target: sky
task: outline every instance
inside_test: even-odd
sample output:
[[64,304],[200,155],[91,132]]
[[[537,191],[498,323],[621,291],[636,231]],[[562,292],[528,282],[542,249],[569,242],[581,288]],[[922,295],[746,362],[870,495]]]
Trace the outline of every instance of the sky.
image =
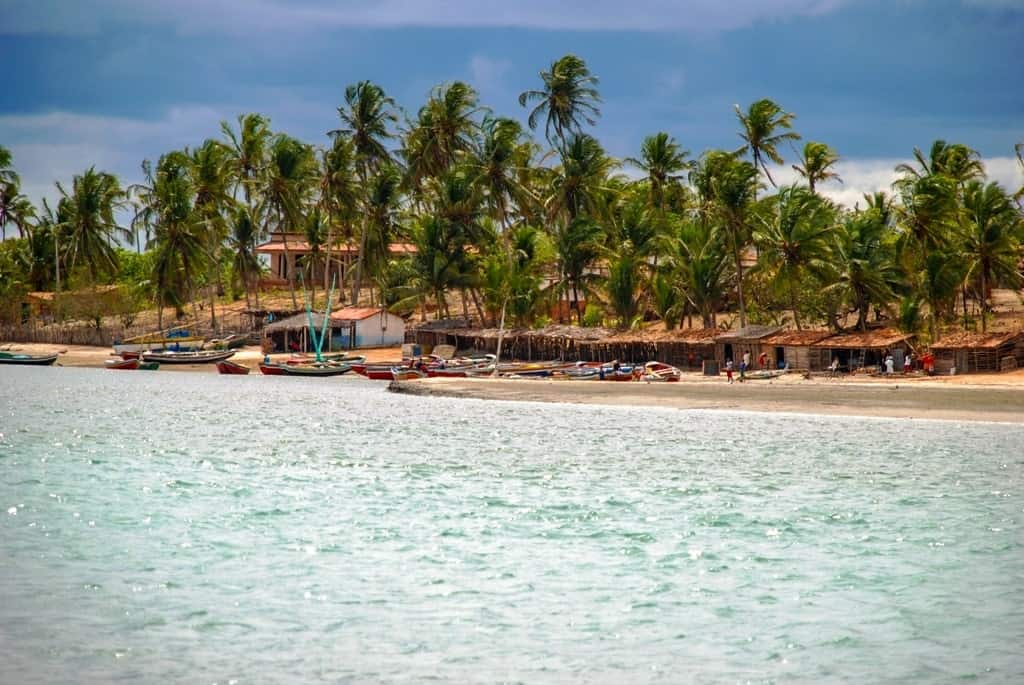
[[[471,83],[494,113],[526,119],[517,94],[540,85],[539,72],[565,53],[580,55],[600,80],[602,116],[592,131],[614,157],[636,156],[643,137],[664,130],[696,156],[708,149],[740,147],[735,107],[767,96],[796,115],[795,128],[807,140],[822,140],[840,152],[842,182],[822,189],[838,201],[852,205],[862,193],[889,187],[895,165],[939,139],[967,144],[982,153],[990,178],[1016,189],[1024,180],[1013,156],[1013,145],[1024,140],[1024,0],[542,0],[0,0],[0,62],[6,66],[0,97],[0,144],[11,149],[26,192],[33,201],[55,196],[54,186],[91,166],[116,173],[124,183],[140,181],[142,160],[219,135],[219,122],[253,110],[270,116],[274,128],[318,145],[326,145],[346,85],[368,79],[377,82],[412,117],[434,85],[459,79]],[[781,182],[791,181],[795,151],[785,147]]]

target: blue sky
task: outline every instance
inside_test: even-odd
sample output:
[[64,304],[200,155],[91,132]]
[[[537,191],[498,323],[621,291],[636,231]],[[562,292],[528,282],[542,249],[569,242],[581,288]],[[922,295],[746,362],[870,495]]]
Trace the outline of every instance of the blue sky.
[[733,106],[769,96],[797,115],[796,128],[805,138],[826,141],[842,154],[845,184],[829,191],[843,202],[891,181],[892,166],[938,137],[965,143],[982,152],[992,177],[1010,185],[1021,180],[1010,156],[1024,129],[1024,0],[644,0],[553,3],[542,0],[335,0],[0,0],[0,63],[10,66],[0,96],[0,144],[11,148],[28,193],[35,200],[93,163],[134,182],[141,160],[218,134],[218,122],[250,110],[269,114],[275,128],[323,145],[347,83],[374,79],[412,115],[435,83],[468,80],[497,113],[524,117],[516,96],[539,83],[538,71],[568,51],[582,56],[600,79],[604,113],[594,132],[614,156],[635,155],[643,136],[663,129],[671,133],[696,154],[708,148],[739,146]]

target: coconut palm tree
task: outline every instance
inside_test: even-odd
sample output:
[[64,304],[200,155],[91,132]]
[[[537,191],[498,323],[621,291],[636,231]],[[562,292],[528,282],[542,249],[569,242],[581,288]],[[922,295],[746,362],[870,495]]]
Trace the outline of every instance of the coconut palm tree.
[[267,155],[272,136],[269,119],[259,114],[250,113],[237,116],[238,134],[234,132],[228,122],[222,121],[220,125],[227,142],[229,161],[235,183],[235,192],[241,186],[246,205],[251,211],[254,207],[252,194],[260,191],[262,184],[261,177],[265,170],[267,162]]
[[945,176],[960,188],[970,180],[984,177],[984,169],[978,152],[962,144],[948,143],[943,140],[935,140],[926,158],[919,148],[914,148],[914,156],[917,166],[905,163],[897,166],[896,171],[904,176],[903,182],[911,182],[930,176]]
[[667,267],[678,283],[691,307],[700,314],[703,328],[711,328],[717,325],[716,315],[726,298],[731,278],[729,252],[722,232],[711,223],[696,221],[686,221],[680,226],[675,250],[671,252]]
[[802,330],[797,292],[808,276],[822,277],[829,267],[832,257],[832,235],[835,229],[835,212],[832,206],[809,189],[796,186],[783,187],[778,194],[770,200],[771,210],[757,217],[759,224],[753,234],[754,241],[759,247],[758,268],[769,274],[778,290],[787,294],[797,330]]
[[602,244],[605,238],[603,229],[589,217],[581,216],[566,224],[559,224],[553,236],[558,274],[557,287],[561,292],[570,293],[578,324],[583,325],[583,309],[580,305],[581,297],[586,297],[598,279],[598,274],[591,270],[593,265],[602,254]]
[[317,160],[312,147],[284,134],[277,134],[270,145],[268,163],[261,190],[266,208],[265,220],[268,226],[272,220],[282,234],[282,243],[288,270],[287,275],[293,308],[298,309],[295,287],[295,269],[288,244],[288,234],[298,232],[301,228],[304,211],[319,175]]
[[15,183],[20,183],[20,180],[13,168],[13,156],[9,149],[5,148],[4,146],[0,146],[0,184]]
[[791,166],[794,170],[807,181],[811,192],[815,192],[817,184],[830,180],[842,181],[834,167],[840,156],[830,147],[824,143],[809,140],[804,146],[800,163]]
[[209,271],[207,277],[211,324],[212,330],[217,330],[215,295],[224,295],[224,290],[221,278],[221,253],[228,234],[227,214],[235,203],[232,193],[233,177],[233,166],[229,149],[221,142],[208,138],[202,145],[191,152],[189,171],[195,193],[195,212],[204,229]]
[[11,225],[17,228],[19,237],[24,237],[27,233],[35,216],[35,208],[26,196],[21,193],[18,180],[15,176],[13,180],[0,181],[0,241],[5,240],[7,226]]
[[327,222],[319,207],[314,207],[306,216],[303,223],[303,234],[310,251],[305,257],[303,266],[304,274],[304,281],[310,288],[311,307],[316,308],[316,297],[315,293],[316,283],[314,276],[318,267],[325,266],[324,252],[323,248],[327,240],[328,232]]
[[[321,166],[322,172],[320,180],[320,205],[326,215],[327,227],[324,284],[325,291],[330,287],[331,267],[331,253],[336,241],[336,231],[340,228],[342,239],[348,244],[353,238],[352,226],[357,219],[360,196],[360,185],[355,175],[354,158],[354,148],[349,137],[342,135],[338,135],[333,138],[331,147],[323,152]],[[345,299],[342,293],[339,298]]]
[[574,134],[561,151],[561,164],[553,173],[550,184],[550,195],[547,201],[548,213],[551,218],[562,217],[568,223],[585,214],[600,216],[601,197],[608,189],[609,176],[617,166],[617,162],[606,154],[598,141],[588,134]]
[[92,166],[83,173],[74,177],[70,192],[58,182],[57,186],[64,208],[64,219],[60,228],[62,246],[66,251],[70,267],[85,266],[93,284],[97,284],[102,272],[115,272],[117,265],[117,255],[114,246],[119,238],[130,239],[130,232],[118,225],[115,214],[117,210],[125,206],[126,195],[115,176],[106,172],[99,172]]
[[665,209],[666,191],[673,186],[678,186],[685,177],[682,173],[691,169],[693,165],[688,159],[689,151],[684,149],[669,133],[660,132],[654,135],[646,137],[641,146],[641,158],[626,158],[626,162],[636,167],[645,173],[649,184],[651,204],[662,213]]
[[481,135],[465,165],[472,173],[473,182],[483,189],[485,202],[490,210],[492,216],[505,231],[509,228],[511,208],[530,191],[524,186],[520,172],[524,165],[528,166],[532,151],[524,138],[522,128],[518,122],[507,118],[494,118],[487,116],[481,124]]
[[260,261],[255,251],[257,246],[259,231],[259,222],[255,220],[250,210],[244,206],[237,206],[232,213],[230,222],[231,228],[231,234],[229,238],[229,245],[233,253],[232,260],[232,269],[234,277],[241,280],[244,285],[248,309],[250,292],[255,292],[255,303],[256,309],[260,309],[259,292],[259,278],[262,268]]
[[[363,237],[363,248],[360,255],[361,262],[372,276],[377,277],[388,262],[389,249],[397,229],[397,212],[400,195],[401,176],[397,168],[391,164],[380,168],[370,180],[363,208],[365,219],[365,229]],[[357,296],[352,302],[359,301]]]
[[1024,240],[1024,220],[1014,207],[1005,191],[996,183],[983,184],[978,181],[970,181],[965,189],[964,200],[963,246],[968,268],[966,278],[978,278],[978,296],[982,309],[982,331],[987,330],[986,315],[989,310],[989,289],[997,284],[1017,289],[1021,287],[1021,247]]
[[519,97],[520,106],[526,107],[531,102],[536,103],[528,116],[528,124],[531,129],[536,129],[541,117],[545,117],[545,136],[553,145],[556,138],[561,147],[565,146],[568,134],[581,132],[582,121],[593,126],[600,115],[599,106],[601,99],[596,87],[599,81],[589,70],[584,61],[575,55],[568,54],[552,63],[549,70],[539,72],[543,83],[542,89],[524,91]]
[[[355,167],[363,189],[368,191],[370,175],[390,162],[390,155],[385,142],[393,136],[389,128],[398,122],[394,111],[396,107],[394,100],[386,95],[381,87],[369,81],[362,81],[345,88],[345,105],[337,109],[343,127],[329,132],[329,136],[345,135],[351,140],[355,154]],[[368,226],[364,218],[360,228],[360,248],[357,258],[355,275],[352,283],[351,302],[357,303],[361,285]]]
[[737,153],[750,152],[755,166],[763,170],[772,186],[776,185],[766,164],[765,158],[782,165],[783,159],[778,151],[778,146],[784,142],[798,140],[802,137],[791,129],[795,115],[784,111],[779,105],[769,99],[761,99],[751,104],[746,112],[742,111],[738,105],[733,106],[742,127],[739,136],[745,141],[745,145]]
[[758,171],[753,164],[737,159],[734,154],[713,150],[704,154],[691,176],[691,181],[697,189],[701,200],[701,213],[705,220],[721,226],[732,255],[741,328],[746,326],[746,308],[743,287],[743,254],[749,244],[751,229],[749,222],[758,186]]
[[[931,250],[947,248],[952,243],[958,228],[958,216],[959,208],[956,183],[953,179],[943,174],[908,175],[893,184],[900,196],[901,202],[893,208],[904,231],[903,250],[908,258],[919,257]],[[919,248],[916,252],[909,248]]]
[[833,272],[832,283],[825,290],[830,293],[834,293],[850,307],[850,312],[857,314],[856,328],[866,331],[869,311],[872,306],[883,307],[894,300],[898,289],[904,288],[905,280],[898,266],[894,250],[895,236],[890,225],[886,202],[876,202],[865,211],[857,211],[847,214],[838,225],[832,259]]

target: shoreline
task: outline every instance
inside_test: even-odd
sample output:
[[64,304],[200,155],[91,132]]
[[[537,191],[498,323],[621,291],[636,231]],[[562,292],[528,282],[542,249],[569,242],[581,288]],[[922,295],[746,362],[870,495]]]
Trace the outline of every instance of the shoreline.
[[[936,377],[904,376],[889,378],[854,376],[831,379],[818,376],[808,380],[797,372],[769,380],[755,380],[729,385],[723,376],[709,377],[687,372],[679,383],[610,382],[533,379],[436,378],[392,383],[390,390],[413,395],[504,401],[518,401],[682,409],[740,411],[891,418],[997,422],[1024,424],[1024,369],[1002,373]],[[62,346],[33,343],[0,343],[31,354],[61,353],[56,364],[69,367],[104,368],[104,361],[113,357],[109,347]],[[264,356],[258,346],[238,349],[232,360],[255,369]],[[218,373],[214,364],[161,365],[160,372]],[[371,362],[400,359],[401,348],[359,350]],[[347,376],[340,379],[350,382],[385,383]]]
[[500,379],[435,379],[391,382],[389,391],[426,397],[446,397],[470,399],[665,408],[685,410],[708,410],[955,421],[975,421],[1024,424],[1024,390],[1018,387],[906,382],[902,383],[840,382],[767,383],[763,381],[728,384],[724,382],[622,383]]

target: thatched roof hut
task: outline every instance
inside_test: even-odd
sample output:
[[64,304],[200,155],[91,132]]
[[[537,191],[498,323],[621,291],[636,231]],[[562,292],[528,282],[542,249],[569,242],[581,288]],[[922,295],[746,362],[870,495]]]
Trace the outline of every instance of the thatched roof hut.
[[831,332],[827,330],[806,330],[802,331],[781,331],[762,339],[762,347],[768,358],[768,368],[782,368],[786,366],[792,369],[812,369],[812,346],[830,336]]
[[911,342],[914,336],[891,328],[866,330],[841,333],[825,338],[812,345],[810,354],[811,370],[825,370],[833,358],[838,358],[841,367],[851,371],[880,366],[888,353],[892,354],[897,368],[901,368],[904,357],[911,349]]
[[716,359],[723,365],[730,360],[737,364],[743,360],[744,356],[748,356],[752,367],[761,353],[767,349],[763,341],[782,330],[782,326],[752,325],[735,330],[723,332],[715,337],[716,349]]
[[1024,330],[1014,332],[984,333],[961,332],[945,336],[933,345],[931,349],[935,358],[935,368],[937,373],[949,373],[954,367],[958,373],[964,373],[1009,370],[1024,366]]

